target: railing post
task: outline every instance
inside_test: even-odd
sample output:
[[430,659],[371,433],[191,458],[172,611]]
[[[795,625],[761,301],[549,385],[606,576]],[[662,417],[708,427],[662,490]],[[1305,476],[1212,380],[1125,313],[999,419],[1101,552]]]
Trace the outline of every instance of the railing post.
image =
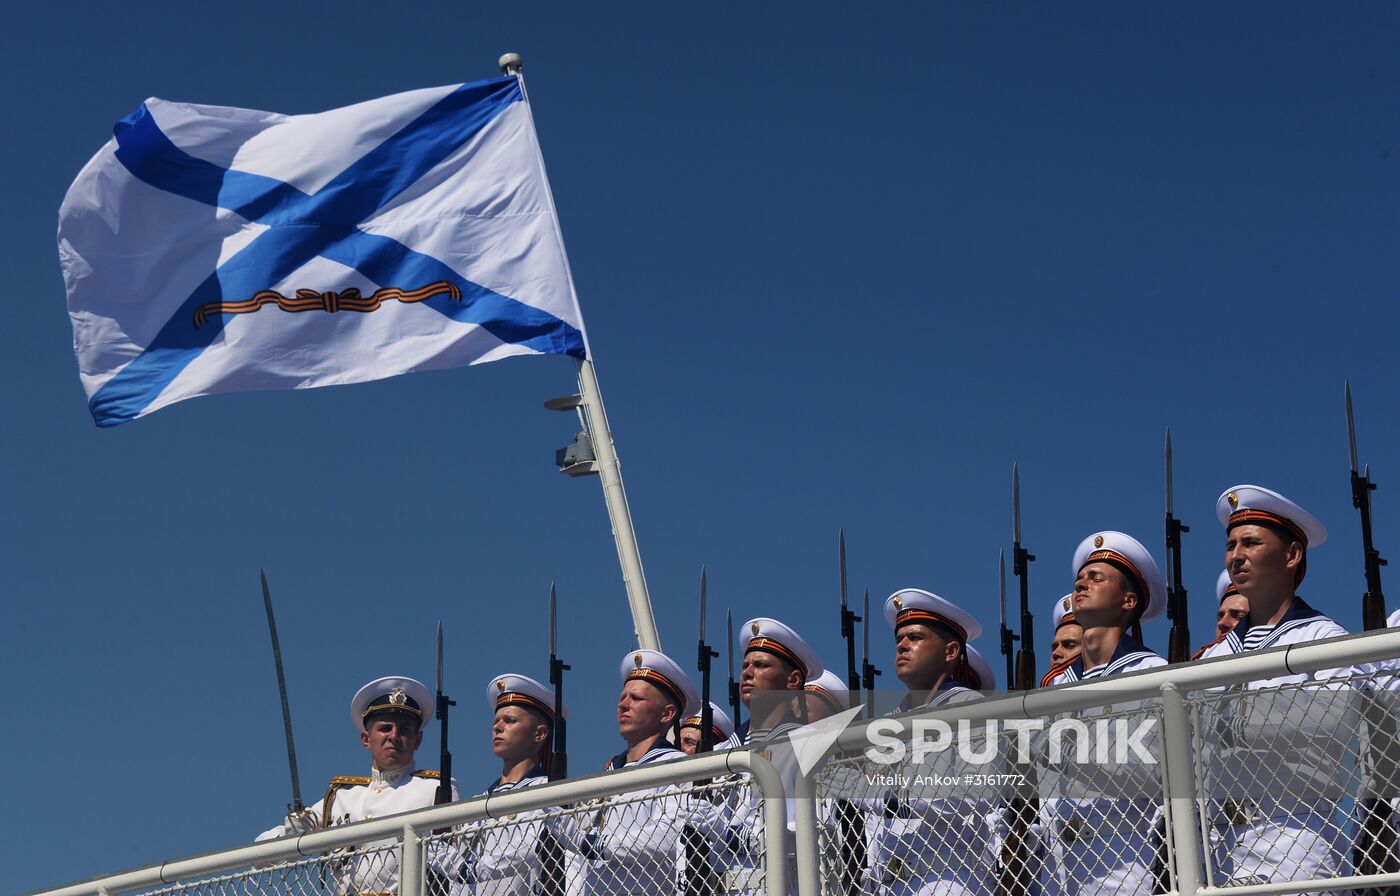
[[421,843],[418,835],[410,824],[403,827],[399,865],[400,896],[424,896],[423,883],[424,879]]
[[1162,685],[1162,740],[1166,773],[1168,808],[1174,850],[1171,855],[1178,896],[1196,896],[1203,887],[1202,872],[1204,854],[1197,817],[1198,809],[1204,811],[1196,787],[1195,761],[1190,720],[1184,697],[1175,685],[1169,682]]
[[[820,896],[821,892],[819,868],[818,821],[813,783],[809,775],[799,773],[796,777],[794,790],[795,852],[797,887],[798,896]],[[786,863],[786,849],[779,859]]]

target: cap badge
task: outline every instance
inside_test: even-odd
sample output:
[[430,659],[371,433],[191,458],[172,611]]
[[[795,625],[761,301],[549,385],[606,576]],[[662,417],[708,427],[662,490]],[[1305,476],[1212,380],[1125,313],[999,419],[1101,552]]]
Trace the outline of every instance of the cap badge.
[[1071,598],[1067,596],[1062,599],[1062,610],[1069,611],[1071,607]]
[[389,701],[392,705],[399,706],[407,705],[407,695],[405,691],[402,687],[394,687],[390,692],[389,697]]
[[1100,534],[1095,536],[1094,540],[1094,544],[1095,548],[1102,548],[1104,541],[1104,537]]
[[636,653],[633,658],[634,665],[639,668],[643,665],[643,657],[641,653]]
[[505,683],[504,679],[497,679],[496,684],[499,692],[504,692],[505,688]]
[[751,631],[752,635],[757,636],[760,634],[761,628],[760,624],[757,622],[751,623]]
[[901,596],[896,595],[893,599],[893,604],[897,610],[901,609],[903,605],[903,600]]
[[1227,492],[1226,499],[1232,510],[1237,509],[1239,502],[1238,496],[1233,492]]

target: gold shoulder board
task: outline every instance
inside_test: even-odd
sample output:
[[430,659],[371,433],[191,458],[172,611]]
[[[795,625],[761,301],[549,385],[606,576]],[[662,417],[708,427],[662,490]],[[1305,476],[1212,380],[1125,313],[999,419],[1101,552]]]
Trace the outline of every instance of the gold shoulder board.
[[418,778],[441,780],[441,773],[437,770],[421,770],[414,772],[413,777]]

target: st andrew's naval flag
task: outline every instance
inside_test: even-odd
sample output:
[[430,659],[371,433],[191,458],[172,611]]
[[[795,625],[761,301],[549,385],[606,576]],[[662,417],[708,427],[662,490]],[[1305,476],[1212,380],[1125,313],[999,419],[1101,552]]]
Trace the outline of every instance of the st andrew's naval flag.
[[151,100],[115,126],[113,139],[82,169],[60,208],[59,247],[81,377],[97,425],[113,426],[186,398],[217,392],[302,388],[372,380],[412,371],[468,365],[520,354],[586,355],[586,338],[530,113],[518,78],[504,77],[465,85],[413,91],[319,114],[297,116]]

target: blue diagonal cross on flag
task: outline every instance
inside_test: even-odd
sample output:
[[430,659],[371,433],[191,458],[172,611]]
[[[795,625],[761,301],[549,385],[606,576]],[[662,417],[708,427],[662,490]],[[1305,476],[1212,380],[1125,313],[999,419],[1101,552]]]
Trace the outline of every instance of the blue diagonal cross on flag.
[[370,380],[418,370],[474,364],[516,354],[587,355],[582,322],[530,114],[517,78],[507,77],[458,86],[415,91],[314,115],[296,116],[150,100],[116,126],[113,138],[79,174],[60,211],[59,243],[82,379],[98,425],[112,426],[185,398],[216,392],[305,387]]

